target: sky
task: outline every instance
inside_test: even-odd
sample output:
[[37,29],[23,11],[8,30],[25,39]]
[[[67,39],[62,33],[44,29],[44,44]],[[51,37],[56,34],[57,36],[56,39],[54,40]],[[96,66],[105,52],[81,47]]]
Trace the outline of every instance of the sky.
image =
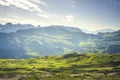
[[92,31],[103,29],[111,29],[116,30],[120,29],[120,0],[0,0],[0,24],[4,24],[10,22],[14,24],[20,23],[21,24],[28,24],[44,26],[55,25],[62,25],[66,26],[82,28],[87,30]]

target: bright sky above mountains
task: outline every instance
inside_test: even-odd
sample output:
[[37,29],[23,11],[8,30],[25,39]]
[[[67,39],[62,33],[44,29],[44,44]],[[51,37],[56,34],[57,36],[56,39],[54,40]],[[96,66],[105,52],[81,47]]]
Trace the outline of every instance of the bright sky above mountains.
[[113,29],[120,29],[120,0],[0,0],[0,24],[4,24],[8,22],[14,23],[29,24],[45,26],[50,25],[58,25],[75,26],[81,28],[83,28],[91,31],[108,28]]

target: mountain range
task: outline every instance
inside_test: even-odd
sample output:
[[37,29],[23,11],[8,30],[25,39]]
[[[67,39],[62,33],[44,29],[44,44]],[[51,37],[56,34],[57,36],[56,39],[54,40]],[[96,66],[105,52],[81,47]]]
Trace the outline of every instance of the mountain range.
[[94,34],[86,33],[79,29],[79,28],[63,26],[56,26],[54,25],[46,27],[37,27],[37,28],[31,25],[25,25],[17,24],[13,25],[12,23],[8,23],[5,25],[0,25],[0,58],[26,58],[31,57],[53,55],[58,55],[71,52],[92,53],[116,53],[120,52],[120,30],[114,32],[110,32]]
[[19,30],[22,30],[34,28],[36,27],[29,24],[25,24],[25,25],[18,24],[6,23],[5,25],[1,25],[0,23],[0,32],[8,33],[15,32]]
[[107,28],[109,29],[104,29],[92,31],[90,31],[86,29],[80,28],[83,32],[88,33],[96,34],[101,33],[113,32],[117,31],[112,29]]

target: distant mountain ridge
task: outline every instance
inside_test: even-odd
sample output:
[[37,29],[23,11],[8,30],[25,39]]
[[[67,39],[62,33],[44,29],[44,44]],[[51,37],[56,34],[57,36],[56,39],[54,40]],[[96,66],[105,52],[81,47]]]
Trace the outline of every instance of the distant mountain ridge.
[[[84,32],[78,28],[63,26],[58,26],[52,25],[47,27],[43,27],[33,28],[33,26],[29,26],[29,28],[27,24],[27,28],[17,29],[16,29],[11,32],[7,31],[7,32],[4,31],[0,33],[0,57],[3,58],[25,58],[34,56],[38,56],[55,55],[59,55],[65,53],[71,52],[92,53],[115,53],[120,52],[120,48],[113,48],[120,45],[120,31],[111,32],[94,34],[89,34]],[[10,27],[11,24],[8,24],[10,25],[6,27]]]
[[96,34],[100,32],[103,33],[111,32],[115,32],[117,30],[109,29],[102,29],[100,30],[92,31],[92,33],[96,33]]
[[101,33],[114,32],[118,30],[108,29],[103,29],[94,31],[90,31],[82,28],[80,29],[86,33],[90,33],[95,34]]
[[19,30],[23,30],[28,29],[35,28],[35,27],[29,24],[25,24],[25,25],[18,24],[6,23],[5,25],[1,25],[0,23],[0,32],[7,33],[15,32]]
[[[15,32],[19,30],[24,30],[34,28],[38,28],[41,26],[37,26],[37,27],[30,24],[18,24],[6,23],[5,25],[1,25],[0,23],[0,32],[7,33]],[[92,35],[92,33],[96,34],[100,32],[103,33],[110,32],[114,32],[117,30],[109,29],[105,29],[93,31],[90,31],[86,29],[80,28],[80,29],[73,27],[68,28],[70,27],[68,26],[64,26],[57,25],[53,25],[49,26],[45,26],[48,27],[57,27],[55,26],[59,27],[57,26],[64,27],[69,27],[65,29],[69,29],[73,30],[71,29],[76,30],[81,30],[86,33],[91,33]]]

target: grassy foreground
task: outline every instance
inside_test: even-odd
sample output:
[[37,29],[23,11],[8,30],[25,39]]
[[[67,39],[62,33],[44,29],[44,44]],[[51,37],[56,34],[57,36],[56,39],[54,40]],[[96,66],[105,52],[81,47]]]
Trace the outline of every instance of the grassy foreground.
[[39,58],[21,59],[0,59],[0,80],[120,80],[120,53],[116,54],[88,54],[70,53],[72,54],[68,54],[60,56],[47,56]]

